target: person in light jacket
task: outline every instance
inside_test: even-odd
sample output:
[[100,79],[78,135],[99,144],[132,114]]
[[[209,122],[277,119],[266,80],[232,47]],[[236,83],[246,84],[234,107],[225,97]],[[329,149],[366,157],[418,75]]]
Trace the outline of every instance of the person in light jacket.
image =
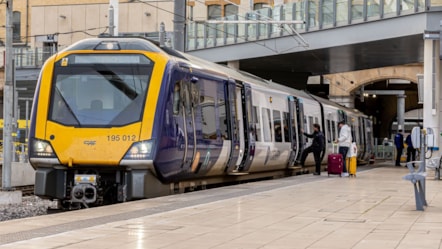
[[338,143],[339,147],[339,154],[341,154],[343,159],[343,176],[347,176],[349,175],[347,170],[346,163],[346,157],[352,142],[352,138],[351,129],[346,123],[345,125],[345,121],[342,120],[338,122],[339,132],[339,136],[335,143]]

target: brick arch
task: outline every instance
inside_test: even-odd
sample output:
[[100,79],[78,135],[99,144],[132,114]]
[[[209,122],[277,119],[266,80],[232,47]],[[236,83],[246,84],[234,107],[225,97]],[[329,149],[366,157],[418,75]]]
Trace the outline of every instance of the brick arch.
[[329,95],[335,97],[346,97],[350,96],[357,90],[362,86],[378,81],[390,79],[401,79],[408,80],[412,82],[417,83],[417,74],[423,74],[423,64],[414,64],[408,65],[396,66],[372,69],[362,70],[358,71],[334,74],[324,75],[324,78],[329,81]]

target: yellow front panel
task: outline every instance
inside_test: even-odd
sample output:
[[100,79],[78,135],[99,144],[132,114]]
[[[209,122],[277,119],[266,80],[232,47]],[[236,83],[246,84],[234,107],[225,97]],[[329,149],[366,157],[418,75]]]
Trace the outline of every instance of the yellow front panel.
[[79,164],[89,164],[118,165],[119,162],[133,143],[139,140],[140,123],[134,124],[121,128],[82,128],[66,127],[50,121],[47,124],[47,133],[45,140],[50,141],[61,163],[67,165],[71,163],[74,165]]
[[[113,53],[108,51],[72,51],[61,53],[57,56],[49,59],[43,69],[41,77],[41,88],[39,94],[39,99],[38,108],[36,111],[36,122],[35,137],[49,141],[62,164],[88,164],[117,165],[134,142],[151,139],[156,109],[164,73],[169,58],[163,54],[143,51],[132,51],[127,51],[127,53],[143,53],[155,63],[152,73],[146,98],[146,107],[143,112],[143,118],[140,122],[123,127],[109,128],[87,128],[81,127],[77,128],[64,126],[47,120],[49,107],[49,101],[44,101],[50,99],[50,91],[52,82],[53,66],[55,62],[73,53]],[[118,51],[117,53],[126,53],[126,51]]]

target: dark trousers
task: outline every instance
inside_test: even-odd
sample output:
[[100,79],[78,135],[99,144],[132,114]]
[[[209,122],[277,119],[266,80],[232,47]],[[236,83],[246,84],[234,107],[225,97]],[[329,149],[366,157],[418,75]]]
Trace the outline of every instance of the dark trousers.
[[408,162],[417,160],[416,159],[416,150],[415,148],[407,147],[407,159],[406,161]]
[[301,156],[301,165],[304,166],[304,163],[308,154],[312,152],[313,152],[315,163],[315,171],[318,173],[322,172],[321,171],[320,167],[321,161],[320,154],[321,152],[322,151],[314,148],[310,147],[306,148],[303,152]]
[[403,148],[396,148],[397,152],[396,158],[396,162],[395,164],[396,166],[400,166],[400,162],[403,150]]
[[343,158],[342,157],[343,161],[343,172],[347,172],[346,162],[346,158],[349,148],[350,147],[346,147],[340,146],[339,149],[339,154],[341,154]]

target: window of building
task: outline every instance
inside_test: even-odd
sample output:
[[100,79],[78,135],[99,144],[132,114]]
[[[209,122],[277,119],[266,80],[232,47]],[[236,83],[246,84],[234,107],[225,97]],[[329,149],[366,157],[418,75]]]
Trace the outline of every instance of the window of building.
[[239,9],[237,5],[229,4],[228,4],[224,6],[224,16],[230,16],[237,15],[238,13],[238,9]]
[[213,5],[209,5],[208,8],[208,20],[218,19],[218,18],[222,17],[222,10],[221,5],[215,4]]
[[13,11],[13,42],[20,42],[21,40],[20,34],[21,32],[21,12],[17,11]]

